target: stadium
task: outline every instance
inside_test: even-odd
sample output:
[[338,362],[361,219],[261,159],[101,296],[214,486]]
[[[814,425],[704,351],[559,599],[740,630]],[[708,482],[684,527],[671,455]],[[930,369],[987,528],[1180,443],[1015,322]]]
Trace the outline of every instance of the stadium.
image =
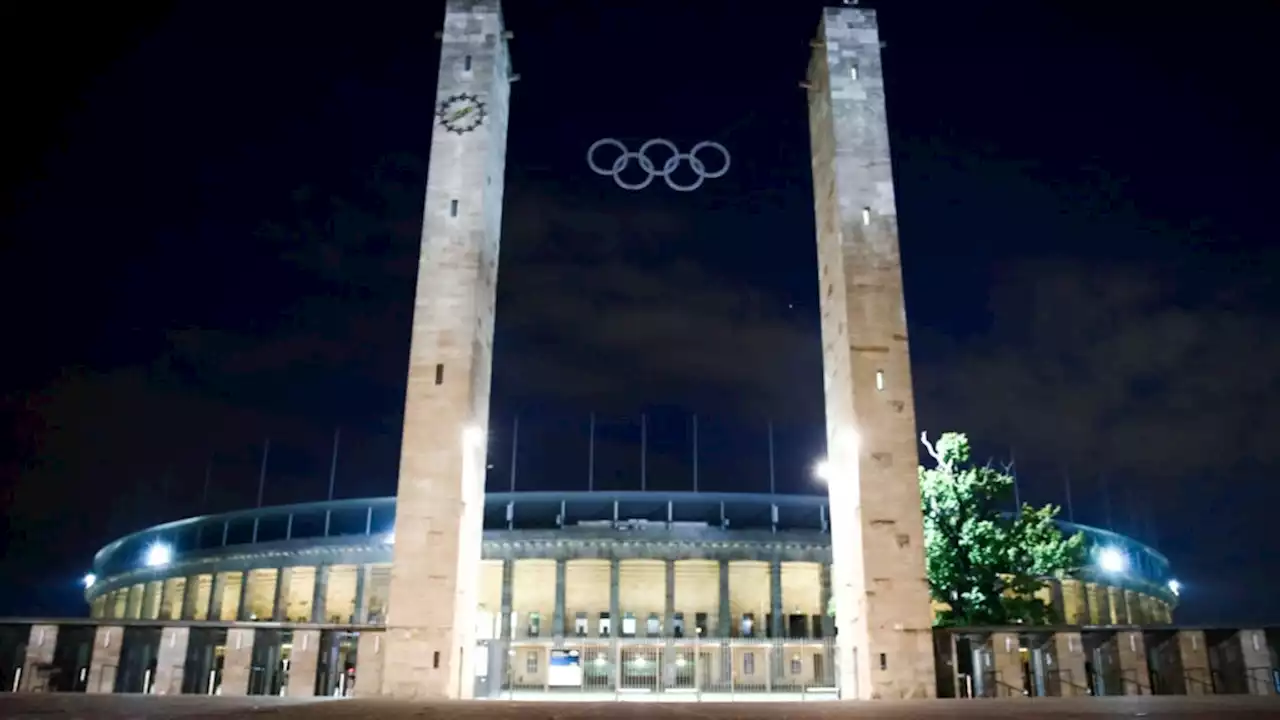
[[[478,604],[477,696],[564,691],[623,693],[820,693],[834,688],[830,595],[829,506],[825,495],[665,492],[521,492],[487,494]],[[92,620],[132,626],[179,621],[191,627],[181,684],[171,692],[216,693],[228,683],[249,685],[237,693],[280,694],[310,687],[318,695],[350,695],[359,683],[358,656],[377,651],[377,631],[387,617],[394,532],[394,496],[267,507],[184,519],[144,529],[110,543],[97,553],[85,586]],[[1072,627],[1171,624],[1177,589],[1166,558],[1149,546],[1106,530],[1063,522],[1064,531],[1085,533],[1094,563],[1076,577],[1048,583],[1044,597]],[[125,640],[113,691],[152,692],[157,681],[156,654],[163,651],[157,626],[152,637]],[[249,678],[229,678],[224,657],[236,626],[256,629]],[[68,666],[75,652],[64,650],[63,685],[90,681],[81,667]],[[316,660],[298,663],[300,635],[315,632],[300,642],[319,644]]]

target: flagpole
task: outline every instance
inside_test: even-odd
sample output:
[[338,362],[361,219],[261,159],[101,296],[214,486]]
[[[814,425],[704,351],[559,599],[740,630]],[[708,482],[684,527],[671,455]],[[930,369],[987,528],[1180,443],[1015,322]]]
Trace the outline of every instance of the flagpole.
[[697,494],[699,482],[698,433],[698,417],[696,413],[692,416],[692,448],[693,492]]
[[513,430],[510,469],[510,492],[514,493],[516,489],[517,463],[518,457],[519,423],[518,414],[514,417],[513,424]]
[[[263,503],[264,497],[265,481],[270,448],[270,438],[268,437],[264,442],[262,457],[260,467],[260,471],[256,504],[256,508],[261,508]],[[255,515],[253,529],[252,542],[257,543],[260,518]]]
[[595,458],[594,448],[595,428],[595,416],[594,412],[590,412],[589,417],[589,436],[588,459],[588,492],[592,492],[594,488],[594,480]]
[[[331,502],[334,497],[336,474],[340,437],[340,427],[335,428],[328,485],[327,501]],[[326,509],[324,531],[324,537],[328,537],[330,529],[332,509]]]
[[647,418],[645,413],[641,413],[641,453],[640,478],[641,492],[646,491],[647,475],[647,467],[646,463],[647,455]]

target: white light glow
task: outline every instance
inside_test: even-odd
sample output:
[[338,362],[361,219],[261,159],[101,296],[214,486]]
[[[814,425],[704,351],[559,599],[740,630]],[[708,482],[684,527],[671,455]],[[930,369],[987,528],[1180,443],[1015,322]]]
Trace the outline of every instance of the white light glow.
[[157,541],[148,547],[144,560],[144,564],[149,567],[158,567],[166,565],[170,563],[172,559],[172,548],[168,545],[162,542]]
[[463,433],[463,441],[469,447],[478,447],[482,445],[485,439],[485,433],[483,429],[477,426],[468,426]]
[[815,478],[824,483],[828,483],[833,479],[834,471],[830,460],[822,460],[814,464],[813,473]]
[[96,582],[96,575],[92,573],[84,574],[82,581],[84,588],[89,588],[93,586]]
[[389,545],[395,545],[395,535],[394,531],[386,533],[383,537],[383,543]]
[[1111,573],[1122,573],[1127,570],[1128,562],[1127,558],[1121,550],[1111,547],[1101,548],[1097,556],[1098,565],[1103,571]]
[[1168,580],[1168,587],[1170,591],[1176,596],[1180,595],[1181,583],[1175,579]]

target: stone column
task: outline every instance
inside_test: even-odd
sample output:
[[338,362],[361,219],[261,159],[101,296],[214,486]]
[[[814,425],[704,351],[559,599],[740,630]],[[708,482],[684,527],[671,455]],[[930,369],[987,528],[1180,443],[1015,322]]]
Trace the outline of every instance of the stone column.
[[352,692],[353,696],[359,698],[377,697],[382,691],[384,658],[382,652],[382,632],[361,631],[357,640],[357,656],[355,685]]
[[372,565],[365,564],[357,567],[353,624],[367,624],[369,615],[369,594],[372,583]]
[[662,633],[664,640],[663,665],[663,690],[675,685],[675,662],[674,629],[675,605],[675,560],[668,558],[665,562],[665,580],[664,615]]
[[211,583],[211,588],[206,617],[210,621],[216,621],[220,619],[227,580],[227,574],[216,572],[212,574]]
[[170,626],[162,629],[156,660],[157,664],[154,682],[154,694],[163,695],[182,695],[189,638],[189,626]]
[[726,639],[733,636],[733,621],[730,600],[730,576],[728,560],[719,560],[719,614],[716,631],[718,636]]
[[114,692],[119,665],[124,628],[117,626],[98,626],[95,631],[95,635],[86,687],[86,692],[92,694],[110,694]]
[[235,627],[228,630],[220,688],[220,694],[226,696],[247,696],[251,670],[255,630],[249,628]]
[[610,605],[609,609],[610,617],[610,638],[614,639],[616,644],[616,638],[620,637],[622,629],[622,623],[620,607],[620,560],[616,557],[611,559],[610,568]]
[[321,630],[293,630],[292,647],[290,655],[290,667],[286,694],[291,697],[310,697],[315,695],[321,640]]
[[59,627],[51,624],[40,624],[31,626],[23,664],[23,674],[20,680],[19,690],[26,692],[45,690],[43,683],[45,678],[38,668],[52,664],[56,647]]
[[567,634],[565,612],[566,590],[566,560],[561,558],[556,560],[555,580],[556,584],[555,593],[555,604],[552,622],[552,638],[560,642]]
[[311,623],[327,623],[327,613],[326,604],[330,574],[330,565],[323,564],[316,567],[315,581],[313,591],[311,613]]
[[194,620],[196,616],[197,612],[198,595],[200,586],[200,575],[187,576],[184,588],[183,598],[181,602],[180,619],[185,620]]
[[284,567],[280,567],[275,570],[276,579],[271,619],[278,622],[287,620],[288,603],[290,595],[290,585],[292,577],[292,569]]
[[822,638],[829,640],[834,634],[834,619],[831,615],[830,608],[832,595],[831,582],[831,569],[829,563],[823,563],[820,567],[820,613],[819,630]]
[[1060,695],[1064,697],[1088,695],[1088,680],[1085,667],[1085,655],[1081,633],[1072,631],[1054,632],[1051,644],[1053,664],[1053,672],[1058,681]]
[[768,634],[771,638],[772,644],[768,653],[769,671],[766,677],[775,680],[782,680],[783,664],[782,660],[783,646],[787,628],[783,618],[782,574],[780,560],[774,558],[770,563],[770,606],[769,629]]
[[734,660],[730,640],[733,635],[733,620],[730,599],[730,561],[722,558],[719,562],[719,616],[717,622],[717,633],[720,640],[719,658],[720,678],[722,683],[728,683],[732,681],[733,664]]
[[1130,624],[1143,624],[1146,620],[1139,594],[1131,590],[1124,590],[1127,621]]
[[785,624],[782,617],[783,609],[781,564],[779,560],[775,559],[770,562],[770,618],[769,633],[774,640],[781,640],[785,635]]
[[235,616],[239,621],[246,621],[250,620],[251,610],[249,602],[250,572],[246,570],[241,573],[241,583],[238,601],[238,605]]
[[1275,695],[1274,672],[1265,631],[1261,629],[1241,629],[1233,640],[1239,642],[1241,653],[1241,659],[1245,675],[1245,686],[1248,694],[1266,696]]
[[1209,658],[1205,635],[1202,630],[1179,630],[1175,638],[1182,674],[1182,678],[1171,678],[1171,684],[1176,687],[1178,682],[1183,683],[1186,695],[1202,695],[1213,694],[1213,688]]
[[836,674],[834,665],[836,660],[835,645],[835,625],[834,618],[831,613],[832,598],[831,577],[831,567],[829,562],[823,562],[820,567],[820,607],[819,628],[823,642],[823,656],[824,672],[821,682],[825,685],[833,685]]
[[1050,592],[1050,606],[1058,619],[1056,622],[1068,623],[1064,589],[1061,580],[1057,579],[1052,579],[1047,582]]
[[514,633],[512,628],[514,559],[507,558],[503,560],[502,573],[502,583],[500,601],[500,638],[505,641],[510,641]]
[[1099,619],[1099,624],[1104,625],[1108,625],[1112,624],[1112,620],[1110,596],[1110,592],[1109,588],[1099,585],[1097,594]]
[[996,632],[991,634],[990,639],[995,684],[994,693],[997,697],[1024,697],[1026,690],[1022,668],[1020,649],[1020,638],[1016,633],[1006,632]]
[[1153,693],[1150,683],[1150,675],[1144,637],[1142,631],[1121,631],[1115,637],[1122,688],[1125,695],[1149,695]]

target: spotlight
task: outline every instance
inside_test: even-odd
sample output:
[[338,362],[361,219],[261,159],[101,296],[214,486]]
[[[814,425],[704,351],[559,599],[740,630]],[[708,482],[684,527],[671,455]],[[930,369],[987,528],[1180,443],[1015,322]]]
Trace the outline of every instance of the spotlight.
[[813,473],[815,478],[825,484],[831,482],[834,476],[834,470],[829,460],[822,460],[814,464]]
[[1102,549],[1098,552],[1097,559],[1099,567],[1104,571],[1110,573],[1122,573],[1126,571],[1128,564],[1127,558],[1123,552],[1116,548],[1112,547],[1107,547]]
[[144,564],[149,567],[159,567],[169,564],[172,560],[173,551],[170,546],[162,542],[157,541],[148,547],[144,560]]
[[1175,579],[1170,579],[1167,584],[1169,591],[1175,596],[1180,596],[1181,583]]
[[88,573],[83,576],[82,583],[85,588],[89,588],[93,586],[96,582],[96,575],[92,573]]

